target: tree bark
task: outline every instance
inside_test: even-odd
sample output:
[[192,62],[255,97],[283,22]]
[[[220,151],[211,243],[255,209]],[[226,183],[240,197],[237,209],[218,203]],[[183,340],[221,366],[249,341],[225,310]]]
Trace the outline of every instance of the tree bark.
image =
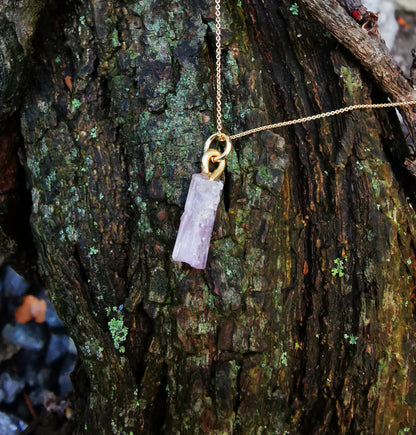
[[[73,376],[77,405],[77,433],[111,434],[200,433],[382,434],[416,431],[415,310],[415,179],[404,167],[413,158],[394,111],[359,111],[277,131],[268,131],[236,141],[226,169],[224,196],[219,208],[206,271],[171,262],[171,254],[191,175],[198,172],[203,143],[214,130],[214,11],[212,1],[69,0],[64,3],[33,1],[20,10],[6,1],[0,7],[3,58],[11,60],[2,69],[0,100],[2,132],[10,129],[24,149],[23,161],[32,199],[30,222],[38,257],[39,271],[59,314],[79,349],[79,363]],[[298,1],[298,15],[294,14],[292,1],[223,1],[223,81],[225,130],[232,134],[267,123],[309,115],[349,105],[412,97],[411,87],[395,70],[380,41],[374,40],[349,16],[348,2]],[[6,258],[16,238],[8,231],[10,244],[0,245]],[[403,113],[410,126],[415,114],[409,109]],[[23,62],[15,62],[13,47],[19,48]]]

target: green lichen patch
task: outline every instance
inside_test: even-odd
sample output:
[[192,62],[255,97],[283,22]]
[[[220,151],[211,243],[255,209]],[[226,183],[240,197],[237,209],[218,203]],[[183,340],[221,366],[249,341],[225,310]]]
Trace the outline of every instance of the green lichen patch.
[[331,270],[332,277],[333,276],[337,276],[341,278],[344,276],[345,272],[344,267],[345,269],[345,264],[347,260],[347,257],[346,257],[342,259],[340,258],[335,258],[333,262],[335,264],[334,265]]
[[113,341],[115,349],[116,349],[121,353],[125,353],[125,348],[123,344],[127,338],[128,332],[128,328],[124,324],[124,320],[121,311],[117,310],[114,317],[113,317],[108,321],[108,325]]
[[292,14],[293,15],[295,16],[299,15],[299,8],[297,3],[295,3],[290,6],[289,10]]
[[346,66],[342,66],[340,70],[341,72],[340,78],[345,82],[346,95],[347,101],[356,101],[355,98],[357,94],[362,92],[364,86],[358,70],[356,70]]

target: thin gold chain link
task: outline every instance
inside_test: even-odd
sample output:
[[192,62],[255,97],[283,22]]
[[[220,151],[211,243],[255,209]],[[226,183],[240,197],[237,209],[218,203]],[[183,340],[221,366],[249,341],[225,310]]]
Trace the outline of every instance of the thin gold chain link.
[[339,109],[314,115],[282,122],[266,125],[255,128],[233,135],[229,137],[231,140],[236,139],[265,130],[275,129],[311,121],[323,118],[325,118],[351,111],[365,109],[372,109],[396,107],[400,107],[407,106],[416,105],[416,100],[409,100],[411,101],[399,102],[384,103],[368,104],[358,104],[349,106]]
[[[358,104],[349,106],[335,110],[301,118],[265,125],[244,131],[240,133],[229,136],[229,139],[232,140],[266,130],[275,129],[329,117],[356,110],[400,107],[416,105],[416,100],[385,103],[365,104]],[[220,0],[215,0],[215,15],[216,37],[216,113],[217,133],[219,140],[223,140],[222,109],[222,95],[221,64],[221,19]]]
[[217,131],[220,136],[223,130],[222,121],[222,95],[221,64],[221,19],[220,0],[215,0],[215,15],[216,37],[216,107],[217,111],[216,116],[217,120]]

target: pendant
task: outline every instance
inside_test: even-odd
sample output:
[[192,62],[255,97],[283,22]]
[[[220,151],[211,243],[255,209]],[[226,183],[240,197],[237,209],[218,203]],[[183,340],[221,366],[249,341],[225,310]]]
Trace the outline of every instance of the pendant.
[[184,213],[181,218],[181,222],[172,256],[173,260],[187,263],[194,268],[199,269],[204,269],[206,265],[211,235],[216,215],[217,208],[220,200],[223,187],[223,182],[219,180],[215,181],[210,180],[208,174],[201,173],[193,175],[186,201]]
[[[225,169],[225,158],[231,150],[231,142],[227,136],[216,134],[210,137],[205,144],[204,153],[202,160],[202,173],[193,175],[185,204],[185,209],[181,219],[179,230],[172,255],[172,259],[177,262],[185,262],[195,269],[204,269],[206,265],[212,232],[219,202],[221,198],[224,182],[218,179]],[[226,141],[226,148],[223,154],[215,149],[210,149],[210,144],[216,137]],[[215,171],[210,172],[209,167],[210,163],[219,163]]]

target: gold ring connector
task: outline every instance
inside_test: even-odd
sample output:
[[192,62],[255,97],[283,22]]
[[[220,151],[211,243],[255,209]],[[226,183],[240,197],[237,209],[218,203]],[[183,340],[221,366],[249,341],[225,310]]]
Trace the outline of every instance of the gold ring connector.
[[230,153],[232,149],[232,145],[230,137],[226,135],[223,133],[215,133],[209,137],[205,143],[204,150],[204,152],[206,152],[210,149],[212,142],[216,139],[217,139],[221,142],[225,142],[225,146],[224,151],[213,161],[218,162],[226,158]]
[[[209,149],[204,152],[202,159],[202,173],[209,175],[209,179],[213,181],[217,179],[221,176],[224,171],[226,163],[224,159],[220,160],[221,154],[219,150],[213,149]],[[211,173],[209,167],[210,163],[218,163],[217,168]]]

